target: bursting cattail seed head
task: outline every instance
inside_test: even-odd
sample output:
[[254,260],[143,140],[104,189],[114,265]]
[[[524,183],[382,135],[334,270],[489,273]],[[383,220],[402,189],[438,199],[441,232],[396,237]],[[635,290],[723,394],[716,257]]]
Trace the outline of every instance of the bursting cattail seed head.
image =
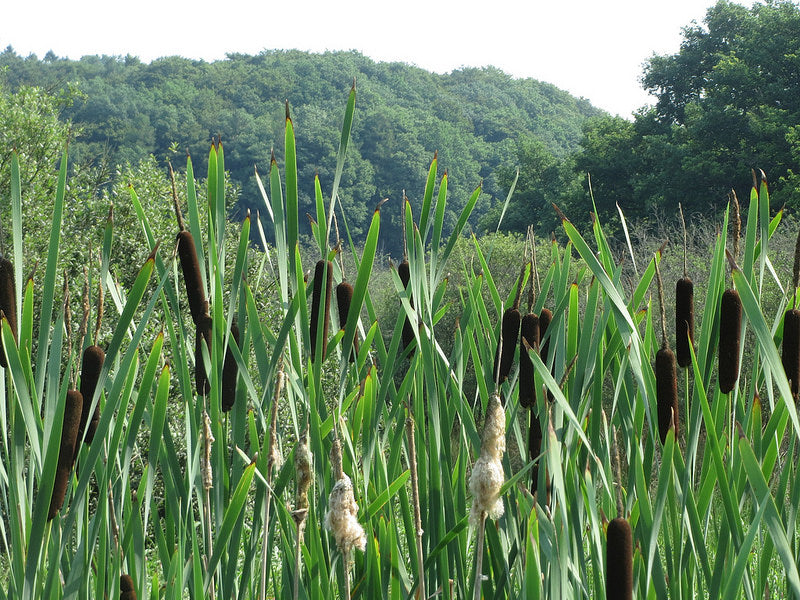
[[[317,336],[320,319],[322,317],[322,337],[321,360],[325,359],[327,339],[330,322],[330,303],[332,287],[333,264],[329,261],[319,260],[316,265],[313,282],[312,302],[310,320],[310,346],[312,362],[316,360],[316,350]],[[324,305],[321,307],[323,288],[323,284],[325,292]],[[323,313],[320,318],[321,309]]]
[[470,478],[469,487],[473,497],[473,503],[470,514],[470,521],[473,526],[477,526],[482,523],[484,514],[493,519],[500,517],[505,510],[500,496],[500,492],[504,479],[502,457],[505,451],[505,412],[498,394],[494,394],[490,397],[487,408],[481,444],[480,456],[474,465]]
[[178,253],[184,278],[189,306],[192,318],[197,326],[200,320],[208,311],[208,304],[205,295],[197,253],[192,235],[187,229],[177,235]]
[[691,348],[694,338],[694,314],[693,291],[693,283],[691,279],[687,277],[683,277],[677,281],[676,288],[676,302],[675,306],[676,322],[676,352],[677,362],[680,367],[687,367],[691,365]]
[[98,346],[90,345],[84,351],[82,361],[80,392],[84,401],[81,417],[80,433],[86,432],[84,438],[85,444],[91,444],[99,422],[100,414],[99,399],[90,420],[89,413],[105,357],[104,351]]
[[333,476],[336,480],[328,500],[328,510],[325,516],[323,526],[333,533],[338,548],[343,555],[348,556],[351,549],[357,548],[363,551],[366,546],[366,534],[357,519],[358,506],[355,501],[352,482],[342,469],[341,445],[337,437],[332,447],[330,457]]
[[76,390],[68,390],[66,398],[57,466],[48,515],[48,520],[52,520],[61,508],[63,504],[69,482],[71,472],[74,462],[75,450],[80,424],[83,401],[81,393]]
[[312,457],[309,445],[308,435],[305,432],[300,438],[295,449],[294,462],[296,477],[296,496],[295,511],[302,510],[306,510],[309,508],[308,497],[308,492],[313,480]]
[[132,578],[127,574],[123,574],[120,578],[120,600],[137,600],[137,596],[134,587]]
[[[227,412],[231,410],[236,400],[236,390],[238,379],[238,366],[232,352],[229,347],[226,351],[223,368],[221,396],[221,408],[223,412]],[[229,344],[235,344],[238,348],[240,345],[240,333],[236,323],[232,323],[231,328]]]
[[[402,336],[403,348],[405,349],[409,347],[415,339],[413,327],[407,316],[406,316],[403,323]],[[403,260],[398,266],[398,274],[405,289],[408,291],[410,280],[410,266],[408,260]],[[409,291],[409,302],[412,307],[415,305]]]
[[722,294],[720,314],[719,351],[719,371],[718,376],[720,391],[726,394],[730,393],[735,387],[739,374],[739,358],[742,315],[742,306],[740,297],[737,291],[733,289],[728,289]]
[[200,317],[196,327],[195,362],[195,376],[197,393],[201,395],[208,395],[210,392],[210,384],[208,380],[202,351],[202,344],[204,340],[209,354],[211,356],[211,339],[213,320],[207,313]]
[[524,407],[531,407],[535,404],[536,394],[534,378],[534,369],[533,364],[528,353],[528,347],[532,349],[538,349],[539,345],[539,319],[537,315],[530,313],[522,318],[521,325],[519,371],[519,398],[520,404]]
[[[345,328],[348,318],[354,290],[351,284],[343,281],[336,288],[336,295],[338,312],[339,324],[341,328]],[[356,334],[353,339],[353,343],[349,358],[349,362],[354,362],[359,350],[358,336]]]
[[521,317],[518,308],[509,308],[504,311],[501,323],[501,340],[499,340],[495,355],[493,376],[495,381],[500,383],[507,378],[512,368],[515,350],[519,335]]
[[656,366],[655,370],[656,380],[656,393],[659,433],[662,445],[665,441],[670,427],[674,426],[676,438],[679,430],[678,394],[677,389],[677,373],[675,355],[668,347],[662,347],[656,354]]
[[790,383],[792,395],[797,398],[800,385],[800,346],[800,310],[796,309],[786,311],[784,318],[782,349],[782,361],[786,376]]
[[[17,315],[16,300],[14,278],[14,269],[12,263],[4,257],[0,257],[0,309],[7,320],[16,344],[17,336]],[[2,344],[0,342],[0,366],[7,368],[7,361]],[[11,343],[7,339],[6,344]]]
[[606,599],[611,600],[631,600],[633,587],[632,559],[633,551],[632,533],[630,525],[627,520],[622,517],[618,517],[609,522],[607,531],[606,582]]

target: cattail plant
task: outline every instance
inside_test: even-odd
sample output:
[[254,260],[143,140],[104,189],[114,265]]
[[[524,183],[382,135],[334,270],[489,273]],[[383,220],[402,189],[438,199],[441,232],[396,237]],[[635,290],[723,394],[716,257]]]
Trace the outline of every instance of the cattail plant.
[[66,397],[58,459],[48,515],[48,520],[52,520],[62,507],[69,482],[71,472],[74,462],[75,450],[80,424],[83,401],[81,393],[76,390],[68,390]]
[[223,367],[221,394],[221,408],[223,412],[227,412],[231,410],[236,400],[236,391],[239,373],[238,366],[231,350],[230,345],[240,346],[240,333],[237,325],[234,321],[231,326],[229,345],[229,347],[226,351]]
[[800,312],[797,308],[797,290],[800,283],[800,229],[797,236],[794,258],[792,285],[792,294],[793,308],[787,310],[784,315],[782,350],[782,363],[786,376],[790,383],[792,395],[797,399],[800,381]]
[[[329,261],[319,260],[316,265],[313,282],[312,302],[310,318],[310,341],[311,361],[315,361],[317,356],[316,345],[320,319],[322,319],[321,348],[321,359],[325,360],[327,339],[330,322],[330,303],[332,287],[333,264]],[[323,285],[324,287],[324,305],[322,305],[323,299]],[[319,311],[323,311],[321,317]]]
[[[535,406],[532,406],[529,411],[528,446],[529,461],[533,461],[538,459],[541,452],[542,434],[541,423]],[[539,470],[539,464],[537,461],[531,469],[531,493],[535,494],[538,488]]]
[[[343,281],[336,286],[336,294],[339,323],[342,329],[346,326],[352,301],[354,290],[350,283]],[[349,361],[354,363],[359,350],[358,336],[354,334],[353,343],[349,355]]]
[[[742,304],[738,291],[734,288],[729,288],[722,294],[720,309],[719,352],[718,380],[720,391],[725,394],[730,393],[736,385],[739,375],[739,360],[741,337],[742,313]],[[729,260],[732,269],[737,257],[741,223],[738,200],[736,194],[732,190],[731,197],[734,213],[734,228],[733,253]]]
[[333,534],[337,547],[344,557],[345,563],[345,597],[350,598],[349,572],[351,563],[350,552],[355,548],[365,551],[366,546],[366,536],[363,528],[357,519],[358,507],[354,497],[352,481],[343,471],[342,462],[341,446],[338,437],[334,440],[330,455],[332,471],[335,482],[328,499],[328,510],[324,519],[324,527]]
[[630,525],[625,518],[618,516],[609,522],[607,527],[606,566],[606,599],[611,600],[632,600],[633,580],[632,557],[633,553],[632,532]]
[[137,595],[134,588],[133,581],[130,575],[126,574],[122,574],[120,578],[120,600],[137,600]]
[[210,387],[203,358],[202,347],[204,341],[210,356],[211,350],[212,328],[213,322],[211,317],[207,314],[204,314],[199,317],[196,327],[195,362],[195,380],[197,393],[204,396],[210,394]]
[[687,237],[682,208],[679,203],[684,238],[683,251],[684,260],[683,275],[676,283],[675,306],[676,330],[676,356],[678,365],[683,368],[691,365],[691,348],[694,338],[694,312],[693,283],[687,274]]
[[543,362],[547,363],[549,352],[550,341],[549,338],[545,340],[545,336],[553,318],[552,312],[548,308],[543,308],[540,313],[539,318],[539,335],[541,347],[540,348],[540,355]]
[[[17,314],[16,299],[14,281],[14,268],[12,263],[5,257],[0,257],[0,310],[7,321],[10,329],[14,338],[14,343],[16,343],[17,337]],[[2,343],[2,338],[0,337],[0,366],[7,368],[7,360]],[[12,343],[10,340],[6,340],[6,344]],[[0,336],[2,336],[2,332],[0,329]]]
[[663,288],[663,284],[658,263],[658,257],[655,257],[655,265],[661,313],[662,343],[661,347],[656,353],[655,361],[656,395],[659,433],[662,444],[665,443],[669,428],[674,427],[676,439],[679,429],[679,416],[677,382],[677,372],[675,356],[669,346],[666,327],[666,318]]
[[[414,304],[413,299],[409,289],[410,277],[410,266],[408,260],[404,259],[398,266],[398,275],[409,296],[409,303],[413,308]],[[413,343],[415,339],[413,327],[407,316],[404,319],[402,333],[402,340],[404,349],[407,349]]]
[[540,341],[540,317],[531,311],[533,302],[533,276],[531,276],[531,290],[529,295],[528,312],[521,320],[520,337],[519,382],[519,402],[524,407],[534,407],[536,398],[533,363],[528,353],[531,350],[538,350]]
[[208,312],[208,303],[205,296],[205,291],[202,280],[200,266],[192,234],[187,230],[181,230],[177,236],[177,250],[183,274],[190,311],[194,323],[198,326]]
[[791,385],[791,392],[796,399],[798,395],[798,386],[800,378],[800,310],[795,308],[786,311],[784,317],[782,349],[782,363],[787,378]]
[[517,289],[515,299],[511,307],[505,310],[501,322],[501,333],[498,342],[494,362],[493,378],[497,384],[501,383],[509,376],[513,363],[515,351],[519,336],[521,316],[519,309],[522,282],[525,270],[524,266],[517,282]]
[[294,460],[296,486],[295,495],[295,506],[292,516],[297,529],[295,553],[294,594],[296,600],[299,596],[299,575],[302,567],[301,554],[303,535],[309,510],[308,493],[313,481],[313,471],[312,456],[309,444],[308,426],[295,447]]
[[469,489],[473,496],[473,503],[470,512],[470,523],[477,528],[475,589],[474,596],[476,600],[480,599],[480,591],[482,576],[483,541],[486,518],[498,519],[503,513],[504,508],[500,493],[504,478],[502,459],[505,449],[505,414],[499,394],[495,393],[489,398],[481,442],[480,456],[473,467],[469,483]]
[[[632,557],[633,552],[632,531],[629,522],[624,517],[624,509],[622,497],[622,480],[619,447],[614,430],[612,428],[612,443],[614,450],[616,480],[617,517],[609,521],[606,533],[607,537],[606,554],[606,600],[631,600],[633,591],[633,580]],[[602,418],[605,424],[605,412]]]
[[87,445],[91,443],[98,425],[100,416],[99,399],[90,420],[89,413],[105,358],[105,352],[98,345],[90,345],[83,351],[80,387],[80,392],[84,401],[80,423],[80,433],[85,432],[84,441]]

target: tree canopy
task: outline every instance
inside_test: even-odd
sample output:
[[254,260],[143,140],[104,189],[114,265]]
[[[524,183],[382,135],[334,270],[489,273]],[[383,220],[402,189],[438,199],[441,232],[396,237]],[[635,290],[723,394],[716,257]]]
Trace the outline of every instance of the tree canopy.
[[507,195],[496,173],[513,167],[518,135],[529,136],[556,158],[577,150],[583,122],[601,111],[557,88],[531,79],[517,80],[493,67],[460,69],[444,76],[401,63],[377,63],[356,52],[329,52],[321,55],[297,51],[266,51],[257,55],[231,54],[224,60],[211,63],[170,56],[145,63],[132,56],[86,56],[77,61],[58,58],[51,52],[41,60],[35,56],[21,57],[10,47],[0,54],[0,67],[6,66],[6,80],[12,91],[32,84],[52,91],[73,83],[83,95],[62,113],[83,131],[72,144],[70,155],[79,162],[91,157],[105,157],[110,164],[136,163],[152,154],[162,159],[171,148],[186,149],[197,159],[205,156],[213,136],[221,135],[232,179],[242,186],[239,209],[259,209],[260,198],[253,176],[255,166],[266,175],[272,150],[282,161],[284,101],[288,101],[296,131],[302,211],[311,211],[315,173],[319,175],[324,192],[331,192],[344,104],[353,79],[358,89],[357,112],[339,194],[352,234],[362,236],[375,203],[388,196],[396,206],[396,211],[387,206],[383,242],[386,250],[395,250],[400,242],[400,201],[404,189],[412,201],[422,192],[430,161],[437,150],[440,168],[449,174],[448,222],[453,222],[472,191],[483,180],[484,195],[475,213],[478,217]]

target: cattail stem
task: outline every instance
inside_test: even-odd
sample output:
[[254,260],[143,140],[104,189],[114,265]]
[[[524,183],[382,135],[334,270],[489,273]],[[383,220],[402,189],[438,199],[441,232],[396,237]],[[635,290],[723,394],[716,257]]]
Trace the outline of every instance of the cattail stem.
[[477,529],[476,547],[475,576],[473,600],[481,600],[482,574],[482,566],[484,550],[483,546],[484,544],[485,523],[486,519],[486,512],[481,512]]
[[422,542],[423,531],[422,527],[418,480],[418,468],[416,455],[415,432],[414,419],[410,416],[406,420],[406,431],[409,447],[409,461],[411,473],[412,497],[412,501],[414,509],[415,529],[415,539],[417,552],[418,566],[418,598],[427,598],[425,591],[425,584]]
[[266,479],[267,483],[263,517],[263,530],[261,576],[261,598],[266,598],[266,591],[267,559],[269,551],[268,541],[270,504],[272,491],[272,472],[276,463],[277,453],[276,447],[277,443],[276,433],[277,419],[277,405],[282,391],[284,376],[281,359],[277,370],[273,403],[271,410],[267,463]]
[[296,600],[299,598],[299,576],[301,568],[301,557],[302,555],[301,550],[307,511],[305,513],[302,517],[296,517],[297,531],[295,549],[295,568],[293,582],[293,599]]

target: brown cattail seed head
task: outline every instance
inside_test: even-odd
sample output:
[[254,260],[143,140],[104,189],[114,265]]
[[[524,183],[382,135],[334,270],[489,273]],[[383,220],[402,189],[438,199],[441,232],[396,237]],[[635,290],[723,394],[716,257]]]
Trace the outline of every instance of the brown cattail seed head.
[[677,437],[679,428],[677,379],[677,373],[675,357],[674,353],[667,347],[662,347],[656,354],[656,393],[659,433],[663,445],[671,425],[675,427],[675,436]]
[[786,311],[784,319],[782,350],[782,361],[786,376],[790,382],[792,395],[797,398],[799,389],[800,377],[800,310],[796,309]]
[[606,584],[606,599],[611,600],[632,600],[633,581],[632,562],[633,545],[631,528],[627,520],[622,517],[618,517],[609,522],[607,530]]
[[[234,405],[236,398],[236,390],[238,379],[238,366],[232,352],[229,347],[226,351],[223,368],[221,396],[221,407],[223,412],[229,412]],[[229,345],[234,344],[239,348],[240,342],[240,333],[236,323],[232,323],[230,335]]]
[[127,574],[123,574],[120,578],[120,600],[136,600],[137,598],[136,592],[135,592],[132,578]]
[[[7,259],[3,257],[0,260],[0,309],[7,320],[16,344],[17,336],[17,312],[14,279],[14,269],[12,263]],[[2,344],[0,342],[0,366],[7,369],[7,361]],[[11,341],[6,340],[7,344]]]
[[211,347],[212,319],[209,315],[205,314],[199,318],[196,329],[195,364],[195,376],[197,393],[201,395],[208,395],[210,392],[210,385],[208,380],[202,353],[202,344],[204,340],[209,354],[211,356]]
[[[310,346],[312,362],[316,360],[316,349],[317,335],[320,318],[320,310],[324,311],[322,315],[322,338],[321,359],[325,359],[327,339],[330,321],[330,303],[332,288],[332,282],[333,266],[331,262],[321,260],[316,263],[313,283],[312,302],[310,320]],[[324,306],[321,307],[323,288],[324,284]]]
[[[352,285],[346,282],[342,282],[336,286],[336,294],[339,323],[341,328],[345,328],[348,318],[353,295],[354,291]],[[359,349],[358,338],[356,334],[353,339],[353,343],[349,358],[350,362],[354,362]]]
[[53,519],[63,505],[73,464],[82,411],[83,399],[80,392],[76,390],[69,390],[66,397],[58,460],[48,515],[48,520]]
[[177,235],[178,253],[184,278],[189,306],[192,318],[197,326],[200,320],[208,311],[208,305],[202,280],[199,262],[192,235],[187,229]]
[[519,370],[519,398],[520,404],[524,407],[531,407],[535,404],[536,394],[534,378],[534,367],[528,353],[528,348],[534,349],[538,349],[539,345],[539,319],[537,315],[530,313],[522,317],[521,326]]
[[[544,337],[552,321],[553,316],[551,311],[549,309],[543,308],[539,316],[539,334],[540,344]],[[550,341],[549,339],[541,345],[540,355],[543,362],[547,363]]]
[[687,277],[683,277],[677,281],[676,288],[676,348],[677,362],[680,367],[687,367],[691,365],[691,348],[694,338],[694,314],[693,291],[693,283],[691,279]]
[[737,291],[733,289],[728,289],[722,294],[720,317],[719,352],[719,372],[718,376],[720,391],[726,394],[731,392],[735,387],[739,374],[739,358],[742,312],[742,306],[740,297]]
[[[415,339],[413,327],[407,316],[404,319],[402,334],[402,340],[404,349],[409,347]],[[410,266],[408,260],[403,260],[398,267],[398,275],[406,290],[408,291],[410,280]],[[409,290],[409,302],[412,307],[415,306]]]
[[501,340],[499,340],[495,355],[493,376],[495,381],[499,383],[505,380],[508,376],[512,368],[515,350],[519,335],[521,315],[518,309],[514,308],[509,308],[504,311],[501,323]]
[[99,422],[100,414],[99,399],[90,420],[89,413],[105,357],[105,353],[99,346],[91,345],[84,350],[82,362],[80,389],[84,402],[81,416],[80,433],[85,431],[84,442],[89,445],[92,441]]

